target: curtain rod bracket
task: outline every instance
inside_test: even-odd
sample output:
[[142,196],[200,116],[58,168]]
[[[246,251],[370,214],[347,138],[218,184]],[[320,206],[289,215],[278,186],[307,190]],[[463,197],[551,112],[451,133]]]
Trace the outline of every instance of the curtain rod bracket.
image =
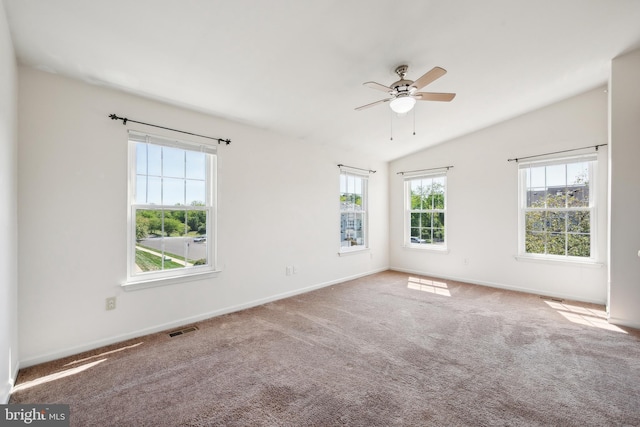
[[227,145],[230,145],[231,141],[230,139],[226,139],[211,137],[190,132],[183,131],[171,128],[138,121],[132,120],[125,117],[120,117],[115,114],[110,114],[109,117],[113,120],[122,120],[124,126],[129,122],[136,123],[148,126],[150,126],[167,130],[186,134],[200,137],[210,139],[218,142],[218,144],[223,142]]

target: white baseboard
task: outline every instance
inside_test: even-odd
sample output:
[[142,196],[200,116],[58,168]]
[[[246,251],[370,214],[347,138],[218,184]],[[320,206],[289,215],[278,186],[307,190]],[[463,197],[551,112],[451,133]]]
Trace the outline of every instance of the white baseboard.
[[14,369],[14,372],[12,372],[8,382],[0,387],[0,404],[8,404],[9,402],[12,390],[17,378],[20,367],[19,362]]
[[613,317],[609,317],[608,322],[617,326],[627,327],[635,329],[640,329],[640,323],[636,321],[631,321],[627,319],[622,319]]
[[468,278],[435,274],[424,271],[420,271],[395,267],[390,267],[390,270],[419,275],[449,280],[490,287],[527,293],[537,295],[542,295],[550,297],[596,304],[605,305],[607,301],[601,300],[593,300],[574,295],[552,292],[545,292],[543,293],[538,289],[529,288],[494,282],[480,281]]
[[388,270],[388,267],[378,269],[321,283],[255,300],[240,304],[223,308],[151,327],[99,340],[53,352],[40,355],[20,361],[20,367],[24,368],[58,359],[120,342],[171,329],[226,314],[250,308],[305,293],[325,287],[355,279]]
[[8,404],[12,388],[12,384],[6,383],[8,384],[3,385],[1,389],[0,390],[0,404]]

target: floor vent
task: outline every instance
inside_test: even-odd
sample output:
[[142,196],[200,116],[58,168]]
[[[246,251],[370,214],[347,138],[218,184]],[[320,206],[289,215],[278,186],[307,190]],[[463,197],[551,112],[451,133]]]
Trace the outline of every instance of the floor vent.
[[197,330],[199,329],[195,326],[193,326],[183,329],[174,331],[169,333],[169,336],[172,337],[178,336],[187,333],[192,332]]
[[541,299],[550,301],[559,302],[561,303],[565,301],[564,300],[560,298],[544,296],[540,296]]

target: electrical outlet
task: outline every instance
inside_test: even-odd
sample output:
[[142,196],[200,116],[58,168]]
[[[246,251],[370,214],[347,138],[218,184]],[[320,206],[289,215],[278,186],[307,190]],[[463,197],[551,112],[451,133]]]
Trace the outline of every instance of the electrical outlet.
[[116,297],[110,297],[106,299],[106,310],[114,310],[116,307]]

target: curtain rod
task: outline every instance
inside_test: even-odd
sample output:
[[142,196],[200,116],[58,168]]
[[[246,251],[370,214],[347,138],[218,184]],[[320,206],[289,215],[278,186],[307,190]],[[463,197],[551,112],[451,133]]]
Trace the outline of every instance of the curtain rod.
[[376,171],[374,170],[366,169],[355,167],[350,166],[342,164],[340,164],[336,165],[340,168],[344,167],[348,168],[353,169],[364,171],[371,173],[376,173]]
[[231,139],[226,139],[211,137],[194,133],[188,132],[166,127],[161,126],[147,123],[133,120],[127,118],[119,117],[115,114],[108,115],[113,120],[122,120],[124,126],[129,122],[136,123],[172,131],[186,134],[205,138],[215,140],[219,144],[223,142],[227,145],[231,144]]
[[444,169],[448,171],[450,169],[454,167],[455,166],[450,165],[450,166],[439,167],[435,168],[423,169],[418,170],[406,171],[397,172],[397,175],[404,175],[408,173],[413,173],[430,171],[435,170],[442,170]]
[[517,163],[519,160],[523,160],[533,158],[540,157],[548,155],[557,154],[575,151],[582,150],[590,148],[595,148],[596,153],[597,152],[599,147],[606,146],[609,144],[600,144],[598,145],[592,146],[588,146],[579,148],[564,150],[553,152],[535,155],[517,158],[510,159],[506,160],[509,162],[514,161]]

